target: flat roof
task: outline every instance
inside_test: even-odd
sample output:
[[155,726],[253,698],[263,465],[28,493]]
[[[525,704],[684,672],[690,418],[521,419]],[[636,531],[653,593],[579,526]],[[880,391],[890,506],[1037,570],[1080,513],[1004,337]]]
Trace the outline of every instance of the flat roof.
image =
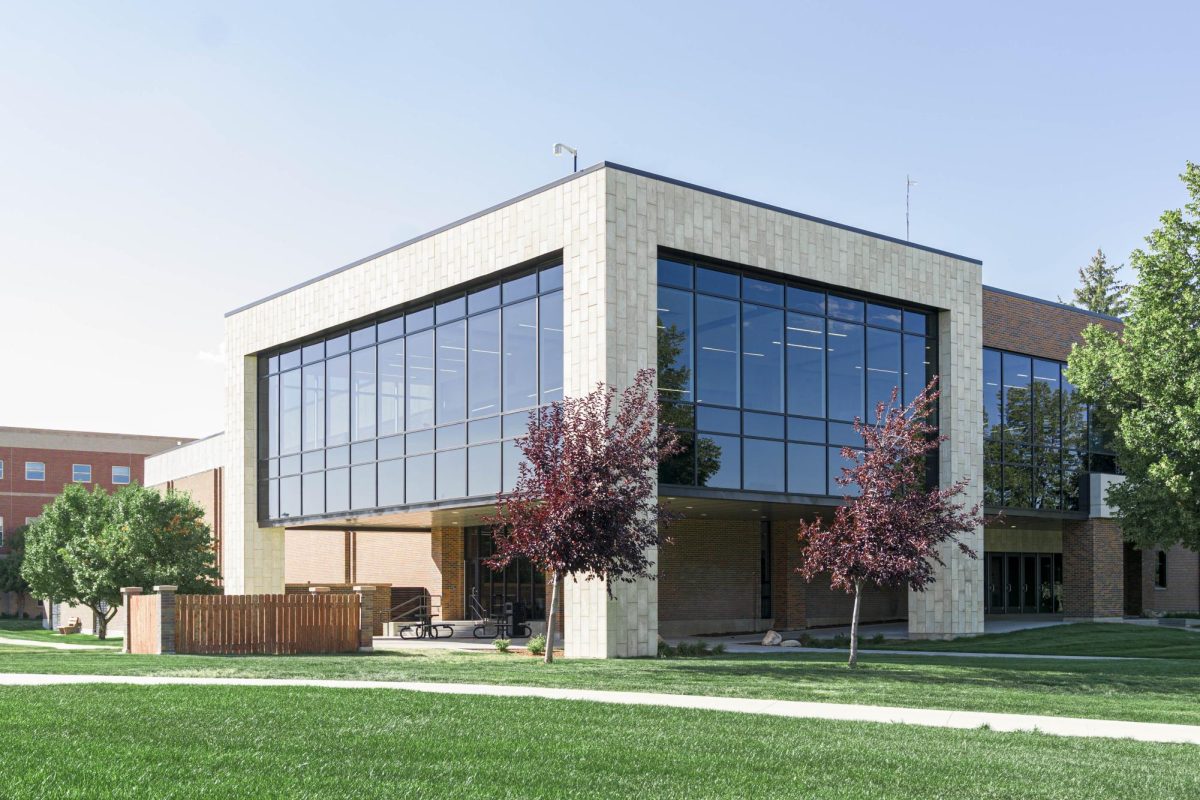
[[603,161],[559,179],[460,219],[397,244],[388,248],[236,308],[226,313],[224,317],[229,317],[375,259],[409,246],[546,191],[602,169],[607,168],[654,180],[832,227],[982,266],[981,260],[807,214],[782,207],[607,161]]
[[1075,306],[1020,293],[987,285],[983,285],[985,290],[1069,311],[1102,319],[1118,322],[1124,324],[1124,320],[1118,317],[1097,312]]

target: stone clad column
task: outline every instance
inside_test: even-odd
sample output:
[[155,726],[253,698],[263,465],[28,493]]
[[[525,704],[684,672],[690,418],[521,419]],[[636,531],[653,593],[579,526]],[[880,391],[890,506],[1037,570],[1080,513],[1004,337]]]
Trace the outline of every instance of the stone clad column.
[[175,650],[176,602],[177,585],[157,585],[152,588],[158,598],[159,631],[158,654],[173,654]]
[[133,617],[131,613],[131,602],[133,597],[138,596],[142,594],[142,587],[122,587],[121,592],[126,613],[126,629],[122,645],[122,652],[127,654],[131,652],[131,641],[134,627],[133,622]]
[[359,652],[373,652],[374,608],[374,598],[376,587],[369,585],[354,585],[353,590],[360,600],[359,639]]

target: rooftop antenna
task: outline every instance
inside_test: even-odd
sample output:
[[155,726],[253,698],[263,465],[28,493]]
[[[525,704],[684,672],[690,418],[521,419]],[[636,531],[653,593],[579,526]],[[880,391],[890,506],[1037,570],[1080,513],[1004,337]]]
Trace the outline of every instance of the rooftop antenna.
[[573,157],[573,172],[577,172],[578,168],[578,158],[576,149],[563,143],[555,143],[553,146],[553,155],[557,157],[562,155],[569,154]]
[[910,202],[911,188],[917,184],[917,181],[913,180],[910,175],[906,175],[906,241],[911,241],[910,230]]

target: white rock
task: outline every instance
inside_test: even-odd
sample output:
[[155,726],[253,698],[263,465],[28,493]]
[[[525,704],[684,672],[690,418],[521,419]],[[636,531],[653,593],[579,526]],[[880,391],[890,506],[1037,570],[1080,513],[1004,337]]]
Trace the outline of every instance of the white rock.
[[781,641],[779,646],[784,647],[800,647],[800,642],[795,639],[789,639]]
[[763,637],[761,644],[765,646],[772,646],[779,645],[782,641],[782,635],[772,630],[769,630]]

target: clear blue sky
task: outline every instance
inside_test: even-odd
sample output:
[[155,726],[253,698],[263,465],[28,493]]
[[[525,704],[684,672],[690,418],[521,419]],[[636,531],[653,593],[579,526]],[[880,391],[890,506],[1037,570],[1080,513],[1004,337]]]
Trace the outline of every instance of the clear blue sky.
[[1100,246],[1121,263],[1166,209],[1185,201],[1177,173],[1200,153],[1196,3],[877,3],[641,3],[624,4],[448,3],[406,8],[394,3],[6,3],[0,33],[0,424],[202,436],[222,426],[220,350],[223,312],[559,177],[570,165],[549,155],[555,140],[579,147],[582,165],[608,159],[884,233],[903,236],[905,174],[914,175],[912,239],[982,259],[988,284],[1050,298],[1070,293],[1078,267]]

